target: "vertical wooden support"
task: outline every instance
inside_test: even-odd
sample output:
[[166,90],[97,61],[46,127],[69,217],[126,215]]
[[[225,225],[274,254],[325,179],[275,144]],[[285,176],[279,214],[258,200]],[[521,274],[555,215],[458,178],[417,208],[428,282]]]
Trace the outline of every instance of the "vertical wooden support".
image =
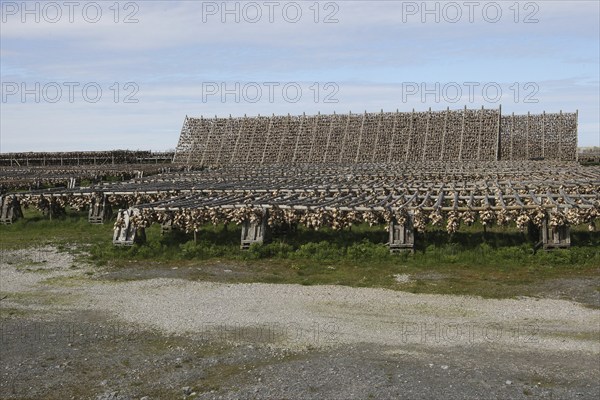
[[292,163],[296,162],[298,146],[299,146],[299,142],[301,139],[302,135],[301,135],[306,116],[305,112],[303,112],[303,115],[299,125],[299,130],[297,136],[296,134],[296,139],[293,156],[292,159]]
[[539,242],[538,246],[540,246],[545,250],[549,250],[559,248],[569,248],[571,243],[570,234],[570,227],[566,225],[555,227],[549,225],[548,218],[545,218],[542,223],[542,226],[539,233]]
[[483,119],[484,107],[482,106],[481,108],[479,122],[478,142],[477,149],[477,161],[481,161],[481,141],[483,133]]
[[313,161],[314,146],[315,144],[318,132],[318,124],[320,116],[320,110],[315,118],[314,126],[313,126],[311,142],[310,148],[308,156],[308,161],[309,163]]
[[244,113],[244,117],[241,124],[240,123],[240,128],[237,135],[234,148],[232,154],[231,152],[231,156],[230,163],[233,163],[237,154],[237,153],[243,130],[247,121],[247,117]]
[[363,112],[363,117],[359,133],[358,143],[357,150],[355,158],[355,163],[358,163],[360,154],[360,150],[362,143],[362,141],[364,126],[367,114],[366,109],[364,113]]
[[[173,231],[174,228],[172,219],[169,219],[161,224],[161,235],[164,235],[169,233]],[[196,239],[196,233],[194,230],[194,236]]]
[[342,163],[343,158],[347,140],[348,131],[350,120],[352,116],[352,112],[350,111],[348,116],[344,133],[344,136],[342,141],[341,146],[339,157],[339,163]]
[[447,130],[447,125],[449,112],[449,108],[448,106],[444,117],[444,126],[442,135],[441,148],[440,153],[439,160],[442,161],[444,156],[445,145]]
[[467,112],[467,109],[465,105],[463,113],[460,141],[459,154],[458,160],[462,162],[463,145],[464,141],[465,123],[466,116]]
[[217,158],[215,164],[220,165],[222,151],[226,141],[228,140],[227,134],[229,129],[232,124],[232,117],[230,113],[227,123],[225,127],[224,134],[222,135],[221,142],[217,156]]
[[542,152],[541,156],[544,160],[545,158],[545,144],[546,140],[545,117],[545,112],[544,110],[542,116],[541,128],[542,140],[541,142]]
[[254,141],[257,134],[257,130],[260,123],[260,115],[259,113],[257,118],[254,118],[255,124],[254,123],[254,128],[250,137],[250,142],[246,150],[247,151],[245,160],[246,164],[249,161],[250,157],[253,153],[254,149],[253,148]]
[[328,151],[330,146],[332,131],[333,133],[333,128],[336,121],[337,114],[336,116],[335,110],[334,112],[331,121],[329,131],[328,133],[326,145],[322,162],[325,163],[327,160]]
[[510,136],[511,134],[510,141],[510,159],[511,161],[514,160],[513,151],[513,144],[515,132],[515,116],[513,111],[512,113],[511,123],[511,127]]
[[281,161],[283,151],[283,147],[285,142],[289,135],[290,116],[289,112],[286,121],[286,126],[284,131],[281,135],[281,137],[279,149],[277,157],[277,163],[280,163]]
[[389,152],[388,155],[388,163],[391,162],[393,153],[395,148],[395,145],[397,137],[396,131],[397,123],[397,117],[399,112],[397,108],[395,115],[394,113],[394,118],[392,130],[392,135]]
[[525,156],[526,160],[529,160],[530,156],[529,157],[530,143],[529,139],[530,121],[530,112],[527,113],[526,132],[526,141],[525,150],[526,154]]
[[269,125],[268,130],[266,135],[265,146],[264,144],[261,160],[260,165],[263,165],[265,159],[268,146],[270,143],[270,136],[273,124],[273,121],[275,116],[273,113],[272,115],[269,119]]
[[241,240],[241,249],[245,250],[249,249],[250,245],[254,243],[263,243],[267,241],[268,237],[268,226],[267,224],[268,214],[265,210],[265,213],[260,221],[251,222],[249,221],[245,221],[242,223]]
[[423,150],[422,157],[421,161],[424,162],[428,159],[426,158],[427,154],[427,143],[430,126],[431,112],[431,108],[430,106],[427,114],[426,127],[424,135],[423,146]]
[[15,196],[0,196],[0,223],[4,225],[10,225],[18,219],[23,217],[23,215],[20,203]]
[[579,161],[579,151],[577,150],[578,148],[578,110],[576,110],[575,115],[575,158],[578,163]]
[[498,110],[497,128],[496,149],[496,159],[497,161],[501,159],[501,150],[502,152],[501,143],[501,117],[502,113],[501,106],[500,104]]
[[410,150],[413,133],[414,127],[414,112],[415,114],[414,107],[411,114],[410,128],[409,131],[409,136],[407,141],[407,145],[405,155],[405,160],[403,161],[407,162],[408,161],[408,157],[410,153]]
[[136,243],[144,242],[146,238],[144,228],[136,228],[131,221],[132,217],[138,216],[140,214],[140,210],[136,208],[131,208],[129,209],[120,209],[118,212],[117,221],[121,223],[117,227],[116,225],[113,235],[113,245],[118,246],[130,246]]
[[415,242],[414,237],[413,218],[413,214],[409,213],[406,220],[406,224],[402,225],[398,224],[395,220],[390,221],[389,226],[389,248],[391,253],[394,253],[402,251],[407,251],[414,252],[414,244]]
[[112,218],[112,208],[106,196],[93,196],[89,207],[88,216],[88,221],[92,224],[102,224]]
[[204,148],[203,152],[202,153],[202,157],[200,163],[200,165],[204,165],[205,160],[207,151],[208,151],[209,145],[211,143],[215,128],[217,125],[218,118],[216,114],[214,120],[214,121],[209,131]]
[[558,131],[558,149],[559,159],[562,159],[563,155],[562,150],[562,139],[564,127],[564,121],[563,117],[562,110],[560,110],[559,117],[559,123],[560,125]]
[[[191,158],[196,146],[197,139],[195,140],[190,138],[191,142],[190,147],[188,150],[188,156],[186,160],[186,164],[189,165],[191,164]],[[182,128],[182,132],[181,136],[183,139],[183,131],[186,130],[189,137],[190,133],[191,135],[189,123],[190,125],[190,120],[186,114],[186,116],[183,127]],[[203,117],[201,115],[200,120],[203,121]]]
[[377,129],[376,133],[375,142],[373,148],[373,152],[371,157],[371,161],[372,163],[376,162],[376,156],[378,152],[379,137],[380,135],[381,127],[383,120],[383,109],[381,109],[380,117],[378,121]]

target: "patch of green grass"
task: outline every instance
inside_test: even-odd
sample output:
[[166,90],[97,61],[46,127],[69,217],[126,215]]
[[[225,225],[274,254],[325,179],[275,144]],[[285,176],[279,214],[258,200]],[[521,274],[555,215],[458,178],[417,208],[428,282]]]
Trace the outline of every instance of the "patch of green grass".
[[[50,221],[29,211],[24,219],[10,226],[0,227],[0,238],[5,248],[15,248],[54,242],[61,250],[73,252],[97,265],[108,265],[112,268],[129,268],[137,265],[192,266],[221,262],[239,267],[243,274],[232,274],[226,281],[243,282],[293,283],[304,285],[335,284],[364,287],[383,287],[423,293],[467,294],[488,297],[509,297],[521,295],[536,295],[528,287],[533,283],[555,278],[600,277],[600,233],[587,231],[585,226],[572,228],[572,248],[565,250],[533,252],[533,245],[526,235],[511,227],[489,227],[484,231],[480,225],[462,228],[451,236],[441,229],[431,227],[425,233],[417,234],[415,253],[390,254],[385,242],[388,234],[382,227],[353,226],[351,230],[335,231],[328,229],[316,231],[300,227],[296,230],[277,234],[270,243],[252,245],[248,251],[239,250],[241,228],[235,226],[209,225],[202,227],[195,242],[192,235],[176,230],[162,237],[159,224],[146,229],[147,242],[129,247],[116,247],[112,245],[112,223],[92,225],[87,222],[85,214],[68,210],[64,217]],[[408,274],[412,278],[408,283],[396,283],[394,274]],[[193,279],[212,279],[203,275]]]
[[24,218],[17,220],[14,224],[6,226],[0,226],[0,241],[2,248],[7,250],[40,246],[46,244],[52,244],[63,250],[75,251],[68,244],[79,244],[94,243],[106,245],[112,242],[113,223],[109,222],[102,225],[92,225],[87,220],[87,213],[67,209],[66,215],[51,219],[40,214],[36,209],[24,209]]

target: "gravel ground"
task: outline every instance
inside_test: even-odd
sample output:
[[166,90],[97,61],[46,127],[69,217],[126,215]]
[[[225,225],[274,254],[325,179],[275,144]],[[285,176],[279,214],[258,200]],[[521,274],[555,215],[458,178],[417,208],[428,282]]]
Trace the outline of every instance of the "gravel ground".
[[103,399],[167,398],[333,398],[338,399],[359,398],[596,398],[600,391],[600,311],[570,301],[547,299],[489,300],[466,296],[420,295],[382,289],[318,286],[212,283],[165,277],[121,282],[89,278],[92,268],[76,264],[71,255],[49,248],[3,252],[0,266],[2,333],[0,398],[80,398]]

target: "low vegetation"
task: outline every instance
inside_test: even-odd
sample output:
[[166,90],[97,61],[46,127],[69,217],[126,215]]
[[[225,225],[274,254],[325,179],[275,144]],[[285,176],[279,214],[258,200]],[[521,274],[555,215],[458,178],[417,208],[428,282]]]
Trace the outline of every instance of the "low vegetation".
[[[300,228],[296,232],[276,233],[268,244],[254,244],[247,252],[239,249],[240,227],[213,225],[204,226],[194,241],[193,235],[178,231],[161,236],[159,225],[154,225],[147,229],[147,243],[126,247],[114,247],[111,240],[112,224],[90,225],[83,214],[69,210],[66,216],[50,221],[29,209],[24,218],[12,225],[0,227],[0,240],[3,248],[12,249],[52,243],[65,251],[77,252],[82,259],[115,270],[126,268],[203,268],[222,264],[238,273],[231,274],[226,280],[237,282],[265,282],[311,284],[334,284],[401,289],[417,293],[447,293],[480,295],[486,297],[508,297],[520,295],[535,295],[535,285],[550,279],[600,277],[600,233],[587,231],[587,226],[572,227],[572,249],[534,252],[532,239],[512,227],[492,227],[483,232],[482,226],[462,227],[451,236],[442,230],[431,229],[416,238],[417,246],[414,253],[390,254],[386,245],[387,233],[382,227],[354,226],[351,230],[333,231],[326,229],[317,231]],[[199,273],[191,275],[191,279],[223,280],[213,269],[213,273]]]

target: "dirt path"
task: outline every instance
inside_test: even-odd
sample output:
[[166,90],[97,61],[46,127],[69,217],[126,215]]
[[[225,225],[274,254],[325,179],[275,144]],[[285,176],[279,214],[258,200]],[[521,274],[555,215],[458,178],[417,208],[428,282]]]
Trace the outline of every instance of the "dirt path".
[[394,398],[403,393],[409,398],[495,398],[512,397],[585,398],[599,394],[600,312],[573,302],[548,299],[492,300],[464,296],[418,295],[392,290],[327,286],[213,283],[164,278],[117,282],[90,278],[92,268],[76,264],[70,255],[48,248],[36,250],[34,261],[28,251],[4,252],[0,271],[2,319],[2,398],[70,398],[143,398],[199,397],[204,398],[368,398]]

